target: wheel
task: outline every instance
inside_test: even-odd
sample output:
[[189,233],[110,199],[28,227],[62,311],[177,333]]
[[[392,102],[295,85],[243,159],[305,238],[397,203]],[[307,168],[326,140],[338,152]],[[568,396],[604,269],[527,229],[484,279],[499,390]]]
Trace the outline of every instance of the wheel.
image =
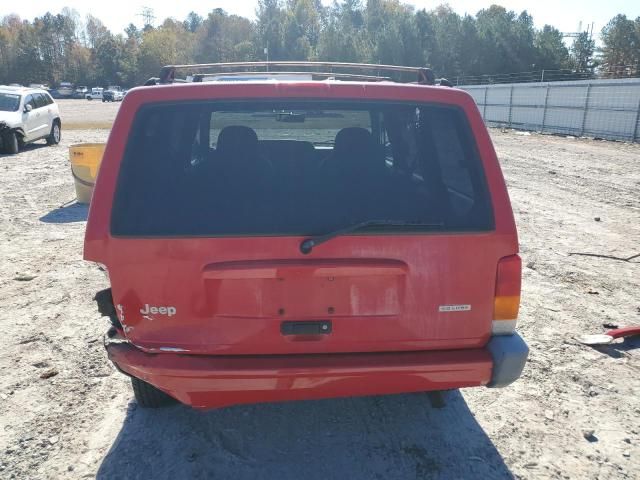
[[103,103],[107,101],[103,98],[102,101]]
[[132,388],[133,388],[135,398],[138,404],[143,408],[158,408],[168,406],[177,403],[177,400],[153,386],[135,377],[131,377]]
[[94,98],[90,97],[85,98],[90,101],[93,100],[93,99]]
[[50,145],[58,145],[61,139],[61,128],[60,124],[57,120],[53,123],[50,135],[46,138],[47,144]]
[[4,151],[9,154],[17,154],[19,151],[19,142],[18,135],[13,130],[9,132],[5,133],[3,137],[3,141]]

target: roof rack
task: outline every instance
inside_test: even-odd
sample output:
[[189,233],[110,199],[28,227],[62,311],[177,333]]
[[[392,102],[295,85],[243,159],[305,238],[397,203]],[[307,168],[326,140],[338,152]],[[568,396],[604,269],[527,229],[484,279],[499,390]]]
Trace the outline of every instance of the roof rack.
[[[165,84],[169,83],[180,82],[176,77],[176,72],[180,70],[188,72],[196,83],[209,76],[238,76],[249,73],[292,74],[311,74],[313,79],[334,79],[368,81],[388,81],[393,79],[388,76],[381,76],[380,72],[397,72],[412,73],[416,75],[416,83],[423,85],[433,85],[437,84],[451,86],[450,82],[443,78],[437,81],[431,69],[427,67],[415,67],[391,65],[336,62],[287,61],[259,61],[255,62],[235,62],[202,64],[170,65],[162,67],[159,78],[151,78],[145,85]],[[304,68],[309,70],[304,72],[296,71],[278,71],[282,68]],[[334,72],[333,70],[349,70],[363,72],[358,74]],[[228,69],[237,69],[232,72]]]
[[292,71],[270,71],[266,72],[226,72],[204,73],[197,73],[192,76],[194,82],[206,81],[207,77],[224,78],[228,78],[239,77],[249,75],[255,75],[257,76],[266,74],[274,76],[301,76],[306,75],[311,76],[313,80],[325,80],[329,79],[344,80],[375,81],[392,81],[391,77],[384,76],[341,73],[330,72]]

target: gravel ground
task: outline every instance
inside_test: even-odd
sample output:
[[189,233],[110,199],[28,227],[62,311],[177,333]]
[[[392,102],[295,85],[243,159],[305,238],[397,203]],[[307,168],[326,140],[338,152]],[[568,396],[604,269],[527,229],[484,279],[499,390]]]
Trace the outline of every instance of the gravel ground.
[[69,99],[55,100],[59,107],[61,117],[63,121],[63,129],[68,130],[109,128],[113,122],[120,106],[121,102],[103,102],[99,100]]
[[[137,408],[127,380],[109,364],[100,340],[108,322],[98,316],[91,296],[108,283],[97,267],[82,261],[82,242],[87,209],[72,202],[74,195],[66,147],[72,143],[105,141],[108,130],[65,131],[62,146],[32,145],[17,156],[0,156],[1,187],[0,196],[0,324],[4,334],[0,351],[0,478],[38,479],[119,478],[373,479],[526,478],[633,479],[640,473],[640,341],[617,344],[595,350],[578,344],[573,338],[583,333],[601,333],[604,323],[640,324],[640,259],[626,261],[575,255],[571,252],[628,257],[640,253],[640,145],[491,131],[509,186],[520,234],[524,269],[520,330],[532,349],[523,378],[506,390],[473,389],[449,393],[446,409],[432,409],[425,394],[240,406],[202,413],[179,406],[152,412]],[[112,119],[118,104],[77,101],[60,102],[67,126],[75,118],[101,122]]]

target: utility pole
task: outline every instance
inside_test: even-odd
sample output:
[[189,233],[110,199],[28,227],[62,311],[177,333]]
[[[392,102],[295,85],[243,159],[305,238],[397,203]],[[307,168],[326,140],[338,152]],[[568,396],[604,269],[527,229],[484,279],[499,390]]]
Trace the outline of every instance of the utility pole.
[[143,27],[147,27],[148,26],[153,27],[154,22],[155,18],[154,11],[153,9],[149,7],[143,6],[140,14],[136,15],[143,18]]
[[575,38],[579,37],[582,33],[587,33],[590,39],[592,38],[593,32],[594,22],[592,22],[591,27],[591,29],[588,24],[587,27],[585,31],[582,30],[582,21],[580,21],[578,26],[578,30],[575,32],[562,32],[563,39],[564,38]]

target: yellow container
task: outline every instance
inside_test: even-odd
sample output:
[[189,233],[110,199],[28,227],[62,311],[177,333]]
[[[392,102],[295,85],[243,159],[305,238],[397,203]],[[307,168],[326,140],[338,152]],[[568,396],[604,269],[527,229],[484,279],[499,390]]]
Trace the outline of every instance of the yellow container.
[[77,202],[86,204],[90,203],[96,179],[104,151],[105,143],[86,143],[84,144],[77,144],[69,146],[69,152],[72,174],[75,184]]

